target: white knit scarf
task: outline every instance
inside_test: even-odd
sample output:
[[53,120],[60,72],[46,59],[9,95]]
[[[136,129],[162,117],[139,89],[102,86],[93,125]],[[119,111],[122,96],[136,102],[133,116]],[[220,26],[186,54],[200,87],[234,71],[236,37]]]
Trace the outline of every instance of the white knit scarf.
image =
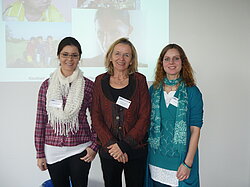
[[[84,96],[84,92],[85,82],[82,71],[77,67],[73,73],[73,74],[67,77],[63,77],[60,66],[55,72],[51,74],[49,81],[49,85],[46,97],[47,97],[46,106],[48,116],[48,120],[50,124],[54,130],[56,135],[61,135],[68,136],[69,132],[76,133],[79,129],[79,123],[78,116],[83,100]],[[62,103],[63,97],[67,97],[65,107],[59,107],[51,106],[50,103],[52,100],[61,101]]]

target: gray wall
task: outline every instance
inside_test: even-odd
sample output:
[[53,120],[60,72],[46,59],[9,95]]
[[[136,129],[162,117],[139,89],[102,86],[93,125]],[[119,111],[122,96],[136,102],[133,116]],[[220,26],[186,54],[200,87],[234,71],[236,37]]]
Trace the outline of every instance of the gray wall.
[[180,0],[170,0],[170,42],[179,44],[184,48],[195,71],[198,84],[203,93],[205,108],[204,125],[202,129],[200,148],[200,165],[201,187],[250,187],[250,166],[249,162],[250,158],[250,154],[249,150],[250,144],[249,134],[250,130],[248,117],[249,113],[249,104],[250,58],[250,0],[190,0],[186,1]]
[[[250,131],[247,115],[249,115],[249,95],[250,91],[249,87],[250,37],[250,0],[170,0],[170,42],[180,44],[184,49],[196,72],[196,76],[199,87],[203,93],[205,105],[205,111],[204,126],[202,130],[200,146],[200,165],[201,187],[250,187],[250,167],[250,139],[248,134]],[[1,129],[0,142],[0,186],[7,187],[25,187],[29,186],[34,187],[39,186],[42,182],[48,178],[47,172],[40,172],[36,166],[35,152],[33,138],[37,94],[40,83],[0,83],[0,111],[1,121],[0,125]],[[98,158],[94,161],[91,171],[90,180],[102,181],[99,161]],[[101,184],[96,184],[95,186],[99,187]]]

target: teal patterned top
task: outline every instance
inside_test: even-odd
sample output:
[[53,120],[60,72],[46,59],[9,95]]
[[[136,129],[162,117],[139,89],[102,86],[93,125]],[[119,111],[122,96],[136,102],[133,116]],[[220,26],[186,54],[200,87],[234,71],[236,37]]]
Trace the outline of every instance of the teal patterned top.
[[[178,171],[177,170],[180,165],[185,159],[191,135],[190,130],[190,126],[196,126],[201,128],[203,123],[203,107],[202,94],[196,86],[191,87],[187,87],[188,103],[187,120],[187,144],[185,153],[180,153],[174,150],[175,149],[173,145],[169,144],[170,141],[173,136],[176,112],[176,107],[170,104],[167,109],[162,91],[161,97],[160,108],[162,121],[161,124],[161,136],[160,149],[156,150],[149,147],[148,158],[148,164],[150,164],[161,168]],[[199,178],[198,155],[198,149],[195,155],[191,172],[189,178],[179,183],[179,187],[199,187]],[[151,187],[150,182],[151,178],[148,169],[147,170],[146,187]],[[150,86],[150,94],[152,94],[154,90],[154,86]],[[178,89],[175,94],[175,98],[178,94]]]

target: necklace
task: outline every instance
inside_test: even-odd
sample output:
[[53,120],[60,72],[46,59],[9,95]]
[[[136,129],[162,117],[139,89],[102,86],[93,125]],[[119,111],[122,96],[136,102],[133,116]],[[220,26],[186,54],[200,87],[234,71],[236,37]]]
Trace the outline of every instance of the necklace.
[[113,79],[115,83],[120,84],[124,84],[122,83],[128,79],[126,78],[124,79],[116,79],[118,80],[114,79]]
[[111,84],[120,85],[127,85],[128,83],[128,77],[127,76],[122,79],[118,77],[111,77],[110,82]]
[[172,86],[168,85],[165,84],[164,86],[164,90],[168,93],[171,91],[176,91],[178,89],[179,83],[177,84]]

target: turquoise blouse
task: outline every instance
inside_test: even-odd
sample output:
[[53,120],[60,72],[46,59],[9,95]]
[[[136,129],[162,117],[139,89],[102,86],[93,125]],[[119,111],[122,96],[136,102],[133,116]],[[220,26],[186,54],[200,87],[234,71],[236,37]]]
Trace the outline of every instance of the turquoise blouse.
[[[191,134],[190,131],[190,126],[196,126],[201,128],[203,123],[203,106],[202,95],[197,86],[192,87],[187,87],[188,101],[187,126],[187,145],[186,152],[182,154],[177,153],[171,154],[175,151],[168,151],[173,149],[173,145],[169,144],[167,140],[165,142],[161,141],[160,145],[162,149],[154,151],[149,145],[148,159],[148,164],[150,164],[165,169],[177,171],[179,166],[185,159],[188,149]],[[162,122],[161,125],[161,136],[166,136],[168,140],[168,138],[172,138],[173,136],[175,120],[176,112],[176,107],[170,104],[167,109],[166,105],[163,92],[162,91],[160,105]],[[179,182],[179,187],[199,187],[199,179],[198,148],[197,150],[194,159],[191,172],[189,178],[183,181]],[[151,177],[147,168],[147,177],[145,187],[151,187],[150,183]],[[151,96],[154,89],[152,85],[149,90]],[[174,97],[177,97],[179,90],[177,90]]]

